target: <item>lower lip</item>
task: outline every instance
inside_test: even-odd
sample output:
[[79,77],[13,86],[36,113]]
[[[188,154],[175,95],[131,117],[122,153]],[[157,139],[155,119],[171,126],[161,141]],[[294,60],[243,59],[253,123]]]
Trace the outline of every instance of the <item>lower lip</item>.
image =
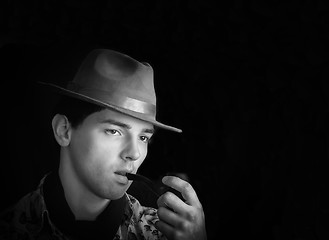
[[118,181],[122,184],[126,184],[124,185],[128,184],[128,180],[127,177],[119,174],[116,174]]

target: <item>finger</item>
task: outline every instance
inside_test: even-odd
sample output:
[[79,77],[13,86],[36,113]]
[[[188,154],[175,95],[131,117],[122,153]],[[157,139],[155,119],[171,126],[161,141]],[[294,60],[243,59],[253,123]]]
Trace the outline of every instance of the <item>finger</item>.
[[194,205],[199,206],[200,204],[200,202],[196,193],[191,184],[183,180],[178,177],[174,176],[164,176],[162,180],[163,183],[175,189],[181,193],[183,197],[189,205]]
[[181,217],[176,213],[165,207],[160,207],[157,212],[158,216],[160,220],[175,228],[179,227],[180,226],[182,221],[183,221],[182,217]]
[[167,223],[160,220],[161,221],[157,221],[155,225],[156,229],[163,233],[168,239],[173,239],[174,234],[175,230],[171,225],[167,224]]
[[188,210],[187,207],[189,206],[178,197],[174,194],[170,192],[166,192],[158,198],[157,203],[158,207],[166,207],[173,210],[175,212],[176,212],[180,213]]

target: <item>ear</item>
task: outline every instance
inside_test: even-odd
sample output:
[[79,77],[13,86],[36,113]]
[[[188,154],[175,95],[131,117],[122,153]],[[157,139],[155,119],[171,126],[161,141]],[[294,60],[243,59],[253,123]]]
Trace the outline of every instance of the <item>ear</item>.
[[54,136],[56,140],[60,146],[65,147],[69,145],[71,136],[71,127],[69,122],[66,116],[65,115],[57,114],[53,117],[52,122],[52,127],[54,135]]

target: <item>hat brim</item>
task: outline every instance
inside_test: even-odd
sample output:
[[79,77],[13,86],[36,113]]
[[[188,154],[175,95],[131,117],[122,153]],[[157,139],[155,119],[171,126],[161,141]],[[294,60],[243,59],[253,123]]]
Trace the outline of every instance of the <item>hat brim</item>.
[[138,119],[141,120],[148,122],[160,128],[180,133],[183,131],[181,129],[164,124],[156,120],[147,117],[147,115],[133,111],[116,106],[109,103],[103,102],[85,95],[72,91],[57,85],[49,83],[43,82],[38,82],[38,83],[49,87],[56,92],[60,94],[62,94],[75,98],[85,101],[89,102],[108,108]]

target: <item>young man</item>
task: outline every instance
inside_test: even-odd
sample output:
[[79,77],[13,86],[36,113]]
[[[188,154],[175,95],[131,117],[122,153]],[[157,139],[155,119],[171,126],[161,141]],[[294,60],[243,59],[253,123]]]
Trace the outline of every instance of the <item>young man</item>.
[[161,123],[156,120],[156,99],[153,82],[153,70],[149,64],[139,62],[129,56],[112,50],[96,49],[86,57],[75,77],[66,87],[43,83],[59,92],[64,97],[55,110],[52,122],[53,134],[60,147],[60,158],[58,171],[51,172],[43,178],[37,190],[26,195],[12,208],[3,213],[0,231],[1,239],[178,239],[201,240],[206,239],[205,220],[203,209],[195,191],[189,183],[177,177],[167,176],[163,178],[163,183],[181,192],[183,200],[170,192],[163,193],[157,200],[158,208],[144,207],[132,196],[126,192],[132,182],[126,178],[126,173],[136,173],[147,155],[148,143],[156,127],[178,132],[182,130]]

